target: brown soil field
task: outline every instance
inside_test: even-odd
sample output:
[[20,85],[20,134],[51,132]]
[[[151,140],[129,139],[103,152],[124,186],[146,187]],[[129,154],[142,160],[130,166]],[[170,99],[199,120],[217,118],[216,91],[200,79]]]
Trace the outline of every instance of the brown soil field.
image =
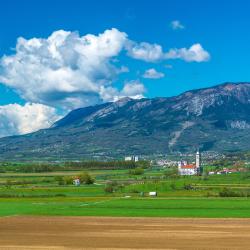
[[17,216],[15,217],[0,217],[0,249],[20,250],[33,249],[53,249],[57,250],[62,249],[86,249],[90,250],[99,249],[121,250],[136,249],[205,249],[250,249],[250,219],[213,219],[157,218],[129,218],[107,217],[39,217],[32,216],[22,217]]

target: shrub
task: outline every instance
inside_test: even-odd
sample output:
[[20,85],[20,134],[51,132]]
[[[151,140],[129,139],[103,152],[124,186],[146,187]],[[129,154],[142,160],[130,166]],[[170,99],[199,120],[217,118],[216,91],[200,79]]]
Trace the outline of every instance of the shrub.
[[56,176],[55,179],[56,182],[57,180],[58,184],[59,185],[64,185],[65,183],[65,181],[63,177],[61,176]]
[[209,191],[207,191],[205,195],[206,197],[210,197],[213,196],[211,192]]
[[113,193],[114,191],[114,187],[110,185],[106,185],[104,189],[105,192],[108,193]]
[[132,169],[129,170],[129,174],[134,175],[140,175],[144,174],[144,169],[142,168],[136,167],[138,168]]
[[183,188],[186,190],[190,190],[194,189],[192,185],[190,184],[184,184]]
[[86,185],[93,184],[94,183],[94,179],[86,172],[83,172],[79,177],[81,183],[88,184]]
[[140,193],[140,191],[135,189],[133,189],[129,192],[134,193]]
[[65,184],[68,185],[74,184],[73,183],[73,177],[69,176],[65,176],[63,179]]
[[108,193],[112,193],[118,190],[120,187],[116,181],[111,181],[113,182],[108,182],[105,187],[104,190],[104,191]]
[[7,188],[8,188],[12,187],[10,186],[14,184],[13,183],[12,180],[8,179],[8,181],[7,179],[5,184]]
[[234,193],[231,189],[227,188],[222,188],[224,189],[220,191],[219,194],[220,197],[235,197],[236,196],[235,191]]
[[250,192],[246,190],[240,191],[241,192],[234,191],[231,189],[227,188],[224,188],[219,192],[219,196],[222,197],[248,197],[250,196]]
[[170,187],[172,190],[176,190],[176,185],[173,181],[170,185]]

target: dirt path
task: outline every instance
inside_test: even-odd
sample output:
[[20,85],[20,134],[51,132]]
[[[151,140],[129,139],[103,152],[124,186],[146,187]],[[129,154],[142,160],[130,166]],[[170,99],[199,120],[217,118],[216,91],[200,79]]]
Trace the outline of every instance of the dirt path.
[[0,218],[0,249],[13,249],[17,250],[34,249],[53,249],[58,250],[65,249],[117,249],[121,250],[134,249],[210,249],[250,249],[250,219],[185,219],[163,218],[131,218],[97,217],[30,217],[32,216],[22,217],[16,216],[14,217],[4,217]]

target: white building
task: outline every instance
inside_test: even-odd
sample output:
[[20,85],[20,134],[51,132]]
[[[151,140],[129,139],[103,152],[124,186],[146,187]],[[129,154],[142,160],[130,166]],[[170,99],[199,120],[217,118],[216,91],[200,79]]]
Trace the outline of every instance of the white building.
[[125,156],[124,160],[127,161],[131,161],[138,162],[139,161],[139,157],[137,156]]
[[200,174],[200,168],[201,170],[200,164],[201,162],[200,157],[200,153],[198,150],[196,153],[195,164],[188,164],[186,161],[182,161],[178,163],[178,173],[181,175],[196,175]]
[[178,171],[180,175],[197,175],[198,172],[196,166],[193,164],[188,164],[186,165],[178,166]]
[[195,164],[197,169],[200,169],[200,154],[199,150],[197,150],[196,155],[196,159]]
[[130,156],[125,156],[125,161],[132,161],[132,157]]
[[158,196],[157,195],[157,192],[155,191],[151,191],[150,193],[149,191],[149,196],[154,197]]
[[73,180],[73,184],[76,186],[80,186],[80,180],[81,179],[77,178]]

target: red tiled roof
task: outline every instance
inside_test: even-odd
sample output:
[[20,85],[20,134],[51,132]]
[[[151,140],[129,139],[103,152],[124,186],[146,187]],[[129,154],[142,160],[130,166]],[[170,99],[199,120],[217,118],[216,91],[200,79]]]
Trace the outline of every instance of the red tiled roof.
[[188,165],[181,166],[182,169],[192,169],[196,168],[196,166],[192,164],[188,164]]

